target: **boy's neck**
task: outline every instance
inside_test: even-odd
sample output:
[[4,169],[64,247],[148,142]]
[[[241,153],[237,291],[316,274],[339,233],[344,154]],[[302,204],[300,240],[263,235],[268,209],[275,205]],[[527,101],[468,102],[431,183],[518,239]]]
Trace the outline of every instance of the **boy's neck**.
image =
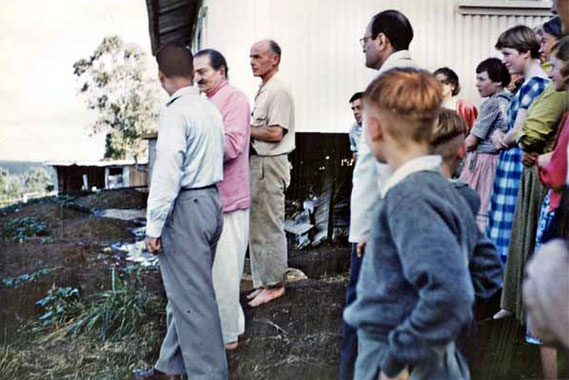
[[429,150],[428,148],[428,144],[423,145],[419,144],[411,144],[404,149],[406,150],[392,149],[388,158],[387,156],[386,158],[387,163],[390,168],[392,173],[405,164],[410,161],[414,159],[419,157],[428,155]]
[[453,177],[452,176],[454,172],[452,168],[443,160],[443,162],[441,166],[440,172],[444,177],[449,179]]

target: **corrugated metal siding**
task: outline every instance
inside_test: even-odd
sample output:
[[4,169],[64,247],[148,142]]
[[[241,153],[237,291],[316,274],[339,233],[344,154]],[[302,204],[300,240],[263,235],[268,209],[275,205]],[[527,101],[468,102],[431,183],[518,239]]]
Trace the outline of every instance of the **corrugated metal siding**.
[[192,39],[192,33],[198,10],[201,4],[201,0],[146,0],[147,10],[149,17],[149,31],[151,39],[152,54],[156,54],[159,47],[170,41],[181,41],[189,44]]
[[260,81],[251,74],[248,57],[250,47],[256,40],[271,37],[281,45],[283,52],[281,71],[283,78],[289,83],[295,99],[297,130],[303,132],[347,132],[353,121],[347,101],[354,91],[363,90],[376,73],[364,67],[364,56],[358,41],[363,35],[367,24],[373,15],[384,9],[398,9],[408,16],[415,30],[415,36],[410,49],[416,61],[425,69],[432,70],[442,66],[448,66],[454,69],[461,79],[462,91],[460,96],[479,104],[481,100],[474,86],[475,68],[480,61],[490,56],[500,56],[493,46],[501,32],[517,24],[525,24],[532,27],[543,23],[548,17],[462,15],[458,13],[456,0],[362,0],[358,1],[338,0],[206,0],[207,14],[203,24],[201,48],[210,47],[220,50],[226,57],[229,65],[230,80],[247,93],[252,102]]

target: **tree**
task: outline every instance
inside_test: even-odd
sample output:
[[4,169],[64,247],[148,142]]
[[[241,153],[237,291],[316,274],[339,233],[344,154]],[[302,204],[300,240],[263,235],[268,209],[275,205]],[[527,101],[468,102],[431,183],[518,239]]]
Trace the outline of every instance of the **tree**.
[[94,133],[106,133],[106,144],[105,159],[115,159],[136,158],[142,154],[140,139],[140,134],[155,130],[159,107],[158,96],[161,92],[157,80],[152,78],[146,69],[147,55],[139,46],[123,42],[119,36],[106,36],[89,58],[79,60],[73,64],[74,73],[78,78],[80,85],[79,93],[84,95],[88,108],[97,112],[98,116],[92,128]]
[[25,186],[26,192],[44,193],[50,189],[53,189],[53,185],[50,177],[48,173],[45,168],[41,167],[34,167],[25,174],[24,179]]
[[10,175],[9,171],[0,167],[0,200],[12,200],[17,199],[21,197],[24,191],[24,182],[22,176],[16,175]]

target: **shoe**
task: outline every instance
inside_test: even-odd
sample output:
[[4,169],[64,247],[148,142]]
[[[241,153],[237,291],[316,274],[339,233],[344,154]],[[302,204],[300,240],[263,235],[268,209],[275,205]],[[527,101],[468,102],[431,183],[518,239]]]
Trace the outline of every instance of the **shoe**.
[[149,369],[135,371],[134,376],[134,380],[179,380],[183,377],[181,375],[167,374],[157,370],[153,367]]

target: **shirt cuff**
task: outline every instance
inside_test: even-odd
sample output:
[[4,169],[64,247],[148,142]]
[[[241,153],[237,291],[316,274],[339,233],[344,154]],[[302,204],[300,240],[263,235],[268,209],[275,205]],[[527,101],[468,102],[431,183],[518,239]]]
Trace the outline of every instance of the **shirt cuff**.
[[486,138],[484,131],[482,131],[478,129],[475,127],[473,127],[469,133],[476,137],[483,140],[484,139]]
[[146,232],[146,236],[153,238],[158,238],[161,236],[163,227],[163,223],[162,223],[158,221],[153,222],[147,221]]
[[405,369],[406,365],[397,360],[392,353],[392,351],[388,351],[387,355],[384,358],[380,365],[381,371],[389,377],[395,377],[401,373]]

